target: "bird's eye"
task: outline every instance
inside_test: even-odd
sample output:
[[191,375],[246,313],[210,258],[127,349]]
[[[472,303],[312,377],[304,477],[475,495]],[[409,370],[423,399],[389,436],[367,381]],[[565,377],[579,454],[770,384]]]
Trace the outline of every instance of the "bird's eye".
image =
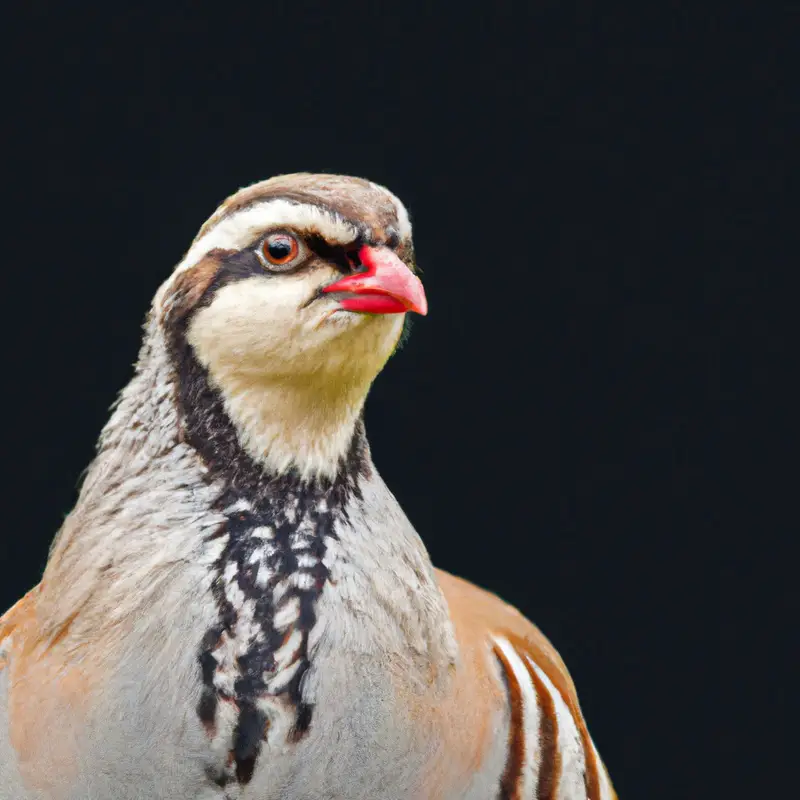
[[261,246],[261,254],[266,266],[285,266],[291,263],[297,256],[300,248],[297,238],[290,234],[286,233],[275,233],[266,237]]

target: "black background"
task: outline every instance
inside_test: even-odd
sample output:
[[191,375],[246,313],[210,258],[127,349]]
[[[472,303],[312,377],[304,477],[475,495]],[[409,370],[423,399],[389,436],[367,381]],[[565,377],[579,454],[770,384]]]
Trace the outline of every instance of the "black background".
[[778,578],[776,543],[790,532],[775,510],[792,485],[775,421],[783,396],[775,381],[794,364],[774,323],[781,290],[769,274],[790,268],[797,252],[786,225],[796,179],[787,159],[796,142],[797,99],[787,60],[798,30],[796,15],[693,8],[691,4],[560,4],[397,6],[273,2],[229,7],[207,16],[187,2],[158,9],[66,10],[34,4],[6,30],[3,127],[6,135],[3,226],[4,533],[0,539],[0,606],[6,606],[36,582],[114,396],[129,378],[150,297],[217,203],[240,186],[274,174],[301,170],[340,172],[368,177],[392,188],[410,208],[431,311],[374,386],[366,414],[375,460],[440,566],[495,590],[539,624],[559,648],[575,678],[589,725],[623,798],[758,797],[767,786],[756,753],[760,738],[778,756],[789,748],[766,717],[787,714],[788,689],[776,676],[770,641],[780,622],[760,604],[767,593],[788,599],[790,587]]

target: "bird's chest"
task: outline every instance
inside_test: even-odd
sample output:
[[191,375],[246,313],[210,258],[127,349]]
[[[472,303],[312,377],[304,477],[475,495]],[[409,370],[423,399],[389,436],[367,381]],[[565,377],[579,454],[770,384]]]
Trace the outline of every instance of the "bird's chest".
[[[430,798],[492,798],[492,792],[459,789],[452,793],[430,793],[427,788],[432,767],[450,757],[442,753],[441,732],[429,723],[447,687],[436,691],[419,679],[418,664],[396,645],[386,649],[387,621],[361,589],[357,600],[340,589],[349,581],[335,570],[313,606],[313,617],[302,617],[303,596],[297,598],[299,617],[285,627],[280,612],[284,604],[249,598],[246,592],[228,607],[221,599],[233,592],[210,581],[197,597],[186,596],[185,606],[164,609],[161,628],[142,639],[128,653],[109,693],[117,698],[115,707],[102,709],[86,748],[87,762],[115,763],[113,776],[86,769],[91,781],[75,797],[234,799],[279,800]],[[175,647],[178,642],[195,642],[194,648]],[[220,625],[220,606],[230,616]]]
[[[436,687],[419,677],[416,664],[396,654],[369,652],[367,647],[355,651],[335,646],[342,641],[332,622],[326,625],[325,608],[321,608],[320,623],[326,631],[316,645],[304,688],[304,698],[314,710],[306,734],[297,740],[267,736],[252,779],[239,796],[256,800],[375,800],[496,800],[502,763],[500,755],[507,737],[502,730],[502,715],[484,724],[497,726],[496,754],[479,753],[476,744],[478,737],[465,732],[460,753],[451,750],[452,731],[445,731],[448,722],[442,718],[442,708],[452,701],[449,684]],[[361,637],[383,642],[382,633],[374,621],[355,616],[345,622],[346,611],[338,608],[336,625],[359,625]]]
[[217,541],[207,543],[215,552],[208,596],[214,609],[212,620],[199,638],[197,656],[201,686],[196,713],[206,735],[212,758],[208,776],[219,788],[248,787],[262,764],[292,750],[308,733],[315,710],[305,689],[311,665],[311,634],[318,624],[318,602],[330,574],[325,558],[328,544],[336,538],[334,514],[326,496],[309,497],[301,493],[281,497],[281,504],[259,503],[231,497],[223,511],[227,522],[219,529]]
[[[233,497],[222,509],[226,522],[207,540],[199,563],[175,595],[185,596],[185,608],[164,609],[163,627],[170,640],[165,650],[151,649],[156,636],[126,664],[123,685],[146,684],[149,702],[126,706],[124,723],[100,721],[99,749],[116,748],[138,787],[170,780],[170,793],[151,796],[269,800],[276,798],[380,798],[493,797],[488,792],[431,793],[425,788],[433,761],[442,761],[441,732],[430,725],[431,712],[447,693],[447,686],[431,678],[430,665],[440,657],[441,626],[426,623],[431,605],[420,602],[424,573],[417,567],[398,577],[401,562],[386,557],[379,529],[369,529],[378,550],[357,564],[348,531],[358,520],[356,511],[339,517],[326,497],[285,496],[278,511]],[[157,752],[163,764],[154,762],[150,744],[155,730],[167,745]],[[195,596],[189,588],[202,587]]]
[[[248,534],[248,543],[233,553],[228,545],[211,591],[221,622],[204,633],[199,655],[201,692],[196,709],[208,744],[208,779],[223,791],[222,797],[267,800],[280,798],[426,798],[425,780],[438,744],[436,732],[413,715],[422,707],[432,707],[448,689],[440,683],[434,690],[428,656],[420,653],[419,641],[392,615],[403,602],[388,605],[386,597],[374,596],[374,577],[342,560],[342,547],[333,525],[322,540],[301,530],[277,542],[273,527],[265,524]],[[290,569],[280,572],[290,560]]]
[[[239,607],[232,635],[224,634],[215,649],[213,675],[202,655],[201,696],[197,708],[207,742],[210,767],[206,772],[227,798],[252,798],[256,800],[335,798],[417,798],[430,761],[431,737],[413,719],[405,700],[412,693],[424,702],[428,687],[417,679],[413,662],[385,649],[385,633],[378,619],[348,601],[334,584],[328,583],[307,617],[283,629],[274,612],[265,620],[247,600]],[[278,633],[270,647],[270,630]]]
[[385,659],[361,653],[341,653],[336,659],[323,657],[315,659],[308,673],[307,689],[313,702],[312,718],[305,734],[300,738],[267,735],[250,785],[243,788],[242,796],[268,800],[283,798],[362,800],[422,797],[423,777],[428,767],[430,745],[423,731],[415,728],[405,709],[398,704],[395,688],[387,677]]

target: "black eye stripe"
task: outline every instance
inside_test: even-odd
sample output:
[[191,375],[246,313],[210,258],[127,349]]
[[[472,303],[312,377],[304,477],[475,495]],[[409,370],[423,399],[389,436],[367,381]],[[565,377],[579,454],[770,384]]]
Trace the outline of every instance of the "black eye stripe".
[[216,275],[209,285],[204,294],[203,301],[207,304],[216,292],[221,288],[229,284],[251,277],[264,274],[264,267],[253,249],[247,249],[228,256],[222,262]]
[[[264,276],[270,266],[264,263],[256,252],[264,243],[263,236],[252,246],[246,249],[229,255],[224,258],[216,275],[204,293],[201,303],[207,305],[219,289],[229,284],[255,276]],[[312,235],[303,238],[312,255],[334,264],[345,272],[350,272],[354,268],[347,251],[353,254],[353,249],[361,246],[357,242],[347,246],[329,245],[322,237]],[[297,265],[301,270],[305,261]],[[279,270],[275,274],[282,274]]]
[[[296,236],[308,249],[308,256],[286,270],[281,270],[280,265],[275,266],[274,275],[288,274],[301,270],[311,261],[320,260],[329,263],[345,274],[351,273],[359,267],[358,251],[364,246],[388,246],[396,249],[394,232],[390,231],[389,239],[384,243],[376,242],[366,235],[361,235],[347,245],[331,244],[318,234],[302,234],[287,231],[287,235]],[[236,253],[228,252],[222,260],[216,275],[207,287],[196,307],[208,306],[216,293],[224,286],[255,276],[262,276],[271,274],[270,265],[258,252],[264,245],[269,234],[261,236],[247,248]],[[400,255],[414,272],[413,251],[405,253],[401,247]]]
[[311,234],[305,237],[306,244],[311,251],[320,258],[331,263],[344,272],[350,272],[353,268],[353,257],[365,242],[360,237],[350,244],[346,245],[332,245],[319,235]]

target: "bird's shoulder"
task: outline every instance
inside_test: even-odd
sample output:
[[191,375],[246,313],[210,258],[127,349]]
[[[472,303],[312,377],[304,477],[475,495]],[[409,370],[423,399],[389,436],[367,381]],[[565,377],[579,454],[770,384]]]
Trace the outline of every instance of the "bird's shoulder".
[[40,584],[29,592],[0,618],[0,755],[0,776],[20,783],[17,797],[26,797],[28,791],[48,792],[57,785],[66,785],[75,768],[79,737],[75,728],[86,707],[90,678],[83,666],[64,654],[58,637],[44,635],[40,626],[39,611],[43,591]]
[[509,712],[508,733],[508,758],[501,784],[505,797],[528,797],[537,785],[538,797],[553,796],[557,786],[570,797],[585,797],[591,800],[615,800],[616,796],[607,772],[590,736],[580,708],[574,683],[560,655],[540,630],[516,609],[493,594],[438,569],[437,578],[447,602],[466,670],[474,674],[499,676],[505,688],[505,701]]
[[35,623],[35,605],[39,587],[37,586],[25,595],[0,618],[0,672],[8,668],[11,662],[13,651],[22,647],[21,642],[29,633],[31,628]]
[[28,796],[19,767],[19,755],[16,751],[12,726],[12,707],[16,703],[11,695],[13,683],[11,676],[12,669],[16,669],[20,660],[19,655],[29,634],[31,626],[35,623],[35,603],[37,589],[33,589],[0,617],[0,798],[12,797],[21,799]]
[[493,649],[498,640],[505,642],[521,657],[529,658],[544,672],[561,694],[577,705],[577,695],[573,681],[559,653],[538,627],[526,618],[515,608],[494,594],[463,579],[437,569],[437,579],[450,609],[450,613],[461,647],[480,647]]

